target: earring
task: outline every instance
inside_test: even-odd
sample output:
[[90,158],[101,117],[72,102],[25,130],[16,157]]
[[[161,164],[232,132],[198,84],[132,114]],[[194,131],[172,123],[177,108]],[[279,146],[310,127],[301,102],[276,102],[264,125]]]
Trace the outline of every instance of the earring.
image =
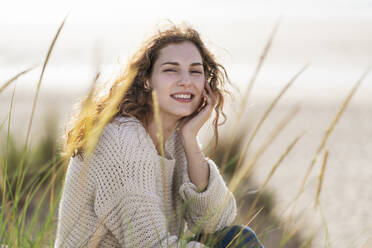
[[144,84],[144,91],[146,92],[150,92],[152,90],[150,86],[149,87],[149,82],[147,79],[146,82]]
[[150,92],[151,90],[152,89],[145,84],[144,87],[144,91],[146,92]]

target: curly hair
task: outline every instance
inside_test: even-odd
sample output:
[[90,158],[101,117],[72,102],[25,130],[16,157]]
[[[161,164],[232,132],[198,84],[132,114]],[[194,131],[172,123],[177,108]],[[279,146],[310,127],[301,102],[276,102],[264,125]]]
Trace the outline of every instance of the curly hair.
[[[218,144],[218,126],[226,123],[226,114],[223,112],[224,96],[227,92],[231,97],[231,93],[225,89],[226,83],[231,83],[225,69],[221,64],[217,63],[215,57],[206,47],[197,31],[188,25],[183,24],[181,25],[173,25],[163,30],[159,30],[142,45],[128,62],[125,72],[114,81],[108,93],[105,97],[90,102],[95,106],[91,107],[89,112],[85,111],[86,116],[74,121],[71,128],[67,132],[65,136],[65,155],[69,157],[84,152],[89,133],[89,126],[87,122],[94,123],[100,119],[104,113],[109,113],[109,118],[106,117],[107,122],[118,116],[127,116],[134,117],[140,121],[147,130],[149,124],[153,115],[152,100],[151,90],[145,89],[145,81],[151,77],[153,66],[159,55],[159,51],[163,48],[171,44],[176,44],[184,42],[190,42],[194,44],[201,55],[206,79],[209,83],[213,92],[216,96],[215,117],[213,121],[215,142],[213,153],[215,152]],[[112,101],[114,94],[118,95],[118,91],[124,91],[122,86],[124,81],[128,84],[124,92],[120,92],[120,100],[113,104]],[[221,115],[225,118],[222,123],[218,123]],[[106,110],[110,105],[111,111]],[[82,114],[83,110],[81,110],[80,115]]]

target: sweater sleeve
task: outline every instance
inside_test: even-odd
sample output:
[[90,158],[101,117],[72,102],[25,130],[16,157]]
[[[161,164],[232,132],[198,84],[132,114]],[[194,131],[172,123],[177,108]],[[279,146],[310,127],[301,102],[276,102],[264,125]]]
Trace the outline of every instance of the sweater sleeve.
[[[100,162],[96,169],[96,192],[94,208],[96,214],[105,227],[118,241],[122,247],[180,247],[181,240],[175,235],[170,235],[166,227],[166,216],[160,207],[161,197],[156,194],[155,189],[155,168],[153,160],[151,156],[146,156],[146,150],[142,150],[143,144],[141,145],[137,136],[132,132],[127,132],[119,131],[118,127],[114,128],[110,127],[101,137],[101,140],[97,146],[97,154],[101,154],[101,157],[96,160]],[[207,247],[200,243],[192,241],[183,246],[189,248],[193,247],[200,248]]]
[[186,205],[186,209],[185,218],[190,229],[197,231],[201,230],[206,233],[211,233],[221,229],[226,226],[230,225],[235,219],[237,212],[236,201],[231,191],[227,187],[216,165],[213,160],[206,158],[210,169],[209,182],[205,191],[201,192],[197,192],[197,188],[190,180],[187,173],[185,173],[184,182],[181,186],[179,192]]

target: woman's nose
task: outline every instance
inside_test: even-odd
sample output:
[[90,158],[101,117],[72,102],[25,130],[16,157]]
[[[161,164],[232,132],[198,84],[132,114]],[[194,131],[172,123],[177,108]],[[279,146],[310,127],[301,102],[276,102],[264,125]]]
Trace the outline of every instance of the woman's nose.
[[189,74],[187,73],[183,73],[180,76],[179,80],[178,78],[178,84],[183,85],[190,85],[192,81],[191,82],[191,78]]

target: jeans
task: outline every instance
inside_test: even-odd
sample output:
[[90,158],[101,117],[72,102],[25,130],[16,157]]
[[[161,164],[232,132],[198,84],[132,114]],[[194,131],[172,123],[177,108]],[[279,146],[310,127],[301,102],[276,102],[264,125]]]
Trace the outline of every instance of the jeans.
[[259,240],[253,230],[246,226],[233,225],[235,226],[230,226],[223,228],[223,229],[211,234],[200,233],[192,237],[190,241],[197,241],[204,244],[209,247],[214,248],[224,248],[228,246],[230,248],[262,248],[264,247]]

